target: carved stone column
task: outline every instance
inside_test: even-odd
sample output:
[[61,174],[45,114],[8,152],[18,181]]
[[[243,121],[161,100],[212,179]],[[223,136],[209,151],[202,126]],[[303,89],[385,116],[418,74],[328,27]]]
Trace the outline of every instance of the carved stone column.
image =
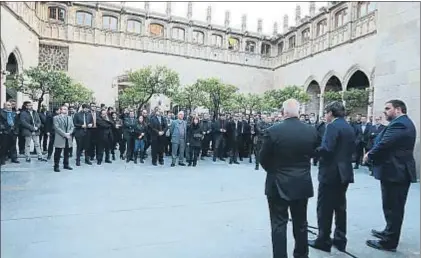
[[6,100],[6,89],[5,85],[6,77],[5,71],[2,70],[0,74],[1,78],[0,79],[1,80],[0,83],[0,108],[3,108],[3,105]]
[[289,19],[288,15],[285,14],[283,20],[283,33],[286,33],[288,30],[289,26],[288,21],[289,23]]
[[294,25],[298,26],[300,24],[301,16],[301,9],[300,5],[297,5],[296,7],[295,20],[296,24]]
[[322,117],[324,114],[324,97],[322,92],[320,95],[319,110],[319,117]]

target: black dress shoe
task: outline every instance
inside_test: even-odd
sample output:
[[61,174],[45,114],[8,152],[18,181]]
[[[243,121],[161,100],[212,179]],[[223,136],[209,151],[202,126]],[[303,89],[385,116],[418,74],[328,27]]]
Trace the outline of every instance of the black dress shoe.
[[171,163],[171,167],[175,167],[175,164],[173,163]]
[[385,237],[385,235],[383,231],[378,231],[373,229],[372,231],[371,229],[371,234],[375,237],[382,239],[386,238]]
[[97,165],[101,165],[102,161],[97,161]]
[[326,245],[319,244],[317,241],[318,240],[308,240],[308,245],[313,248],[326,252],[330,252],[331,251],[331,247]]
[[335,248],[341,252],[345,252],[346,250],[346,244],[343,244],[345,243],[339,241],[333,240],[332,244]]
[[44,158],[38,158],[38,160],[43,162],[47,162],[48,160]]
[[81,165],[80,161],[76,161],[76,166],[81,166]]
[[161,165],[164,165],[164,161],[162,161],[158,163]]
[[241,164],[237,161],[232,162],[235,164]]
[[64,166],[63,169],[69,170],[73,170],[73,168],[69,166]]
[[57,167],[55,167],[54,170],[54,172],[60,172],[60,169]]
[[157,166],[157,163],[152,163],[153,166]]
[[186,166],[186,164],[184,163],[178,163],[179,166]]
[[29,159],[28,157],[26,160],[27,163],[30,163],[31,161],[30,157]]
[[21,163],[16,159],[15,159],[10,162],[18,164]]
[[92,162],[89,160],[85,160],[85,164],[90,165],[92,165]]
[[256,165],[255,168],[255,170],[259,170],[259,165]]
[[109,160],[105,160],[105,163],[109,163],[109,164],[113,162]]
[[391,246],[386,243],[385,241],[381,240],[367,240],[366,243],[366,245],[375,249],[381,250],[383,251],[396,252],[396,247]]

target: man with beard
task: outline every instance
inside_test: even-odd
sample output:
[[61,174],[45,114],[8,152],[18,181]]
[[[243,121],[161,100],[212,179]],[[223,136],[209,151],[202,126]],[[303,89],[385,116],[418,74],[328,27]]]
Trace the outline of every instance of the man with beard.
[[377,137],[373,147],[364,157],[364,162],[372,161],[373,167],[373,174],[376,179],[380,180],[381,186],[383,209],[384,216],[386,221],[386,226],[383,231],[372,230],[371,233],[380,240],[369,240],[365,243],[370,247],[381,250],[388,251],[396,251],[399,242],[404,215],[405,205],[409,189],[411,183],[417,182],[416,170],[414,156],[414,147],[416,139],[416,129],[414,124],[411,119],[407,116],[407,108],[404,102],[400,100],[390,100],[385,104],[384,113],[387,119],[390,123]]
[[149,123],[150,134],[151,142],[151,147],[152,165],[157,166],[157,162],[158,160],[160,165],[164,165],[164,161],[163,156],[164,156],[165,138],[165,133],[168,129],[168,125],[165,117],[161,115],[160,109],[157,109],[154,115],[150,118]]
[[298,119],[300,106],[298,101],[294,99],[288,99],[283,104],[285,118],[283,122],[274,125],[265,131],[263,143],[260,154],[260,162],[262,166],[267,173],[265,192],[268,201],[272,232],[273,258],[287,258],[287,236],[288,208],[291,214],[293,226],[293,233],[295,240],[294,257],[308,257],[309,251],[307,243],[307,209],[308,199],[314,195],[311,174],[311,165],[310,160],[314,153],[317,146],[318,137],[316,129],[312,126],[302,122]]
[[72,135],[74,128],[73,121],[68,115],[68,110],[67,106],[62,106],[60,109],[60,115],[55,116],[53,119],[54,128],[55,132],[54,145],[55,149],[54,154],[54,172],[60,172],[59,166],[61,154],[63,152],[63,168],[67,170],[73,170],[69,165],[70,144],[72,143]]
[[112,129],[114,126],[112,119],[108,116],[107,111],[108,110],[104,109],[102,110],[101,111],[100,116],[97,120],[97,131],[98,135],[97,150],[96,157],[97,155],[97,165],[101,165],[104,155],[104,150],[105,152],[105,163],[113,163],[110,159],[110,149],[112,145],[113,138],[112,137]]
[[204,139],[203,137],[202,144],[201,158],[203,161],[204,157],[208,157],[208,155],[210,144],[212,137],[212,123],[210,120],[210,116],[207,112],[205,115],[204,113],[204,119],[200,121],[201,125],[202,126],[200,126],[203,131]]
[[18,129],[16,125],[17,116],[16,113],[12,110],[12,106],[10,102],[5,102],[4,109],[0,109],[0,164],[4,166],[8,155],[10,156],[12,163],[20,163],[17,159],[16,140],[17,138],[16,133]]
[[74,115],[73,119],[73,123],[75,128],[74,133],[76,140],[76,166],[80,166],[80,160],[82,152],[84,149],[85,164],[92,165],[90,158],[90,149],[91,139],[90,141],[91,136],[91,132],[89,129],[93,127],[93,120],[91,112],[89,112],[89,107],[86,103],[82,105],[82,110]]

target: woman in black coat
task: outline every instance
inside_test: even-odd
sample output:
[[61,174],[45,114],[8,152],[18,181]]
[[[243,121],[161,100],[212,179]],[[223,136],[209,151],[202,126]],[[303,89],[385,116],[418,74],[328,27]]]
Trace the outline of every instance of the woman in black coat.
[[198,157],[201,147],[201,143],[204,136],[203,131],[200,125],[200,120],[197,116],[192,119],[192,123],[188,126],[187,131],[187,145],[189,149],[189,157],[188,166],[192,166],[192,162],[194,167],[197,165],[197,161]]

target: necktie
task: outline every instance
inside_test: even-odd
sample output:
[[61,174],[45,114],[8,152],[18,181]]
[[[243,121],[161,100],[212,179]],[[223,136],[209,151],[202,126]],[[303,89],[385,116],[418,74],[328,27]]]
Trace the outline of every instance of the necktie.
[[84,121],[83,119],[85,127],[86,127],[86,113],[83,113],[83,117]]
[[68,131],[68,116],[66,116],[65,118],[65,122],[66,134]]

